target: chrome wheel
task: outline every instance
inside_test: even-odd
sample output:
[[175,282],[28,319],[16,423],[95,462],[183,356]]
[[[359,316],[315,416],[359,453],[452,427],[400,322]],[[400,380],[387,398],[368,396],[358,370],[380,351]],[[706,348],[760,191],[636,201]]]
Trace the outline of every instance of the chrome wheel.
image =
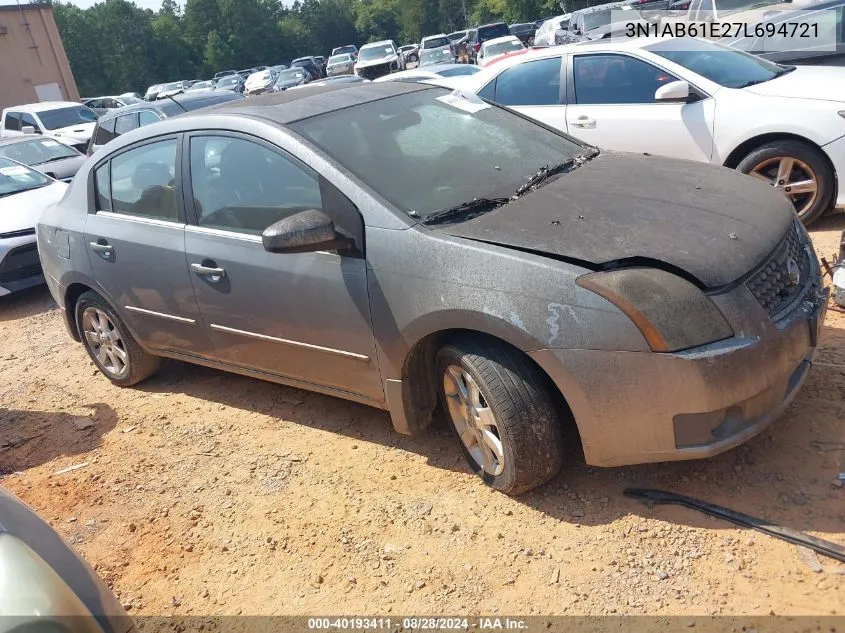
[[443,386],[450,417],[462,442],[472,458],[490,476],[499,476],[504,470],[504,454],[500,431],[493,413],[482,395],[476,382],[466,370],[456,365],[449,365],[444,369]]
[[127,351],[119,332],[107,314],[101,309],[94,307],[87,307],[82,314],[82,323],[84,335],[87,343],[102,369],[114,377],[119,378],[128,373],[129,359]]
[[791,201],[798,215],[802,215],[812,208],[817,198],[819,185],[817,176],[808,164],[796,158],[783,156],[767,159],[754,167],[748,174],[767,183],[784,193]]

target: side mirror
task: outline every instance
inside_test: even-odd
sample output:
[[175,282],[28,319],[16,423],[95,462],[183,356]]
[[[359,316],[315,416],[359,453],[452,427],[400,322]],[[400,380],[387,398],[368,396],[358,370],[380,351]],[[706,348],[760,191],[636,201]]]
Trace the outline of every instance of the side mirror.
[[684,81],[678,80],[666,84],[658,88],[655,93],[655,101],[661,102],[678,102],[685,103],[690,100],[690,87],[688,82]]
[[21,129],[22,133],[26,135],[33,134],[37,133],[36,132],[36,128],[33,126],[23,126]]
[[262,243],[266,251],[276,253],[292,253],[311,252],[325,250],[345,250],[351,248],[352,244],[350,240],[341,236],[336,232],[331,218],[323,212],[315,209],[311,209],[293,214],[276,222],[265,229],[262,235]]

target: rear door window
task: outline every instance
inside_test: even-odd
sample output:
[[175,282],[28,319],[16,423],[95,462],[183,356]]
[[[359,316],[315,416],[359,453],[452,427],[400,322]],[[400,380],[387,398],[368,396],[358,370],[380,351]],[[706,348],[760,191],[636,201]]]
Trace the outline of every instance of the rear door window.
[[148,144],[122,153],[111,160],[110,174],[112,208],[114,212],[162,220],[178,221],[178,211],[175,192],[175,174],[177,143],[176,138]]
[[[495,83],[495,93],[494,100],[502,105],[517,106],[560,105],[561,101],[560,79],[561,75],[561,57],[554,57],[523,63],[509,68],[499,75]],[[484,98],[490,98],[487,93],[480,95]]]

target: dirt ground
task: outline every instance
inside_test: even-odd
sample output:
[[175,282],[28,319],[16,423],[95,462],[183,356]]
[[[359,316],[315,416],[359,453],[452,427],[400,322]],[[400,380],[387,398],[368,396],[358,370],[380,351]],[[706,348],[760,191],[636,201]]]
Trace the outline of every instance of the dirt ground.
[[[176,362],[167,362],[157,376],[134,389],[117,389],[98,373],[80,346],[70,340],[45,288],[0,299],[0,484],[21,497],[57,528],[103,576],[132,614],[621,614],[688,615],[845,614],[845,578],[839,565],[823,558],[821,571],[792,545],[676,507],[648,507],[621,495],[627,485],[662,488],[698,497],[845,544],[845,490],[834,482],[845,464],[845,314],[829,312],[815,366],[802,391],[781,420],[746,445],[711,460],[610,469],[588,468],[573,450],[573,462],[551,484],[514,500],[485,488],[466,468],[457,445],[443,424],[418,438],[395,434],[386,413],[333,398]],[[845,215],[823,221],[812,233],[820,255],[832,259]],[[59,475],[55,472],[78,463],[88,465]]]

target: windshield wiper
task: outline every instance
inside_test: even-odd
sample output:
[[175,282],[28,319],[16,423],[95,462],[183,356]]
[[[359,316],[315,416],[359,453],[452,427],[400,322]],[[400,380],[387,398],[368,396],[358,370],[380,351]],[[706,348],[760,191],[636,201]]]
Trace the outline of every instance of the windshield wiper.
[[511,201],[511,198],[478,198],[471,201],[465,202],[450,208],[432,213],[421,222],[426,225],[445,223],[459,218],[468,219],[500,207]]
[[50,158],[39,163],[37,164],[41,165],[50,163],[63,160],[74,157],[76,155],[70,155],[66,156],[59,156]]
[[543,182],[556,175],[571,172],[598,155],[599,151],[595,149],[592,153],[585,155],[580,155],[553,166],[545,165],[514,192],[513,199],[519,198],[527,192],[540,186]]
[[765,79],[761,79],[753,80],[747,82],[736,87],[738,89],[749,87],[775,79],[791,72],[795,70],[797,66],[783,66],[770,77]]

